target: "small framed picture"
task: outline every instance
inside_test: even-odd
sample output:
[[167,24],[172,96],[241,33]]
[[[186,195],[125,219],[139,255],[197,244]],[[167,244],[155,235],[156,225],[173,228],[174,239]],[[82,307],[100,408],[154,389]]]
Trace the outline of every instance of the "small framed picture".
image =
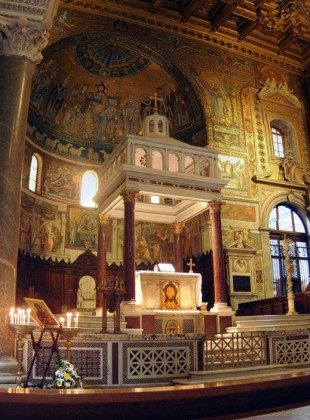
[[43,300],[23,297],[24,299],[31,310],[31,317],[36,324],[42,329],[47,328],[56,328],[61,327],[59,323]]

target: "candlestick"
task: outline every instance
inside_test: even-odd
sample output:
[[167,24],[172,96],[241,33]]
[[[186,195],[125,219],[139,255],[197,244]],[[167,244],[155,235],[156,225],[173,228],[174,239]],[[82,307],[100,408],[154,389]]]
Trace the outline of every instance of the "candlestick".
[[[15,337],[17,342],[17,356],[18,368],[16,380],[16,388],[23,388],[22,386],[23,364],[22,366],[23,356],[24,342],[24,338],[26,334],[30,334],[33,331],[34,327],[29,325],[10,324],[12,325],[9,325],[10,329],[15,333]],[[16,312],[16,316],[17,318],[17,314]]]
[[65,328],[61,329],[61,335],[64,340],[65,340],[65,344],[67,351],[67,360],[70,361],[71,359],[71,351],[72,339],[77,336],[77,335],[80,330],[79,328]]

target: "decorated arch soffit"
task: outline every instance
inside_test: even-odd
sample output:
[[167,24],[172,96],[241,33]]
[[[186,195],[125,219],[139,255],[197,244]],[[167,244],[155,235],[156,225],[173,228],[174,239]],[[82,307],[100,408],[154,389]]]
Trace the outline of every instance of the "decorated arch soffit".
[[166,115],[169,119],[171,136],[187,143],[203,146],[207,144],[206,126],[204,112],[198,96],[193,87],[178,67],[152,46],[118,30],[113,31],[71,35],[51,44],[44,52],[44,59],[37,68],[33,80],[28,125],[28,136],[44,150],[74,159],[86,159],[99,162],[104,160],[104,156],[110,153],[123,137],[129,134],[139,134],[141,130],[141,123],[144,116],[154,111],[156,92],[158,112]]

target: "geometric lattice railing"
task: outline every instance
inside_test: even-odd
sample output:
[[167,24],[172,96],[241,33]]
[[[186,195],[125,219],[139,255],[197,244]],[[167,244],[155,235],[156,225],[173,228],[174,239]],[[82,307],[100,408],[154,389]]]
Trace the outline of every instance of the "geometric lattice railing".
[[295,335],[293,336],[275,337],[271,340],[273,349],[273,353],[272,362],[276,364],[291,364],[310,363],[310,339],[309,335],[303,336],[304,337]]
[[131,348],[127,349],[127,361],[128,371],[127,373],[129,380],[137,377],[142,378],[153,378],[173,376],[179,374],[188,374],[190,369],[190,352],[188,347],[183,348],[179,347],[177,348]]
[[253,366],[267,364],[266,339],[264,333],[251,333],[239,332],[241,333],[221,334],[205,339],[204,366],[204,370],[216,369],[220,369],[232,367]]

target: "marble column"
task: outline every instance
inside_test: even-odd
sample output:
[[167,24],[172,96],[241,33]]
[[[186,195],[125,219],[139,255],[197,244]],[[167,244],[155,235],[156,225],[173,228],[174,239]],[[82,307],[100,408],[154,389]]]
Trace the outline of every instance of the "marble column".
[[221,216],[221,202],[217,201],[212,201],[210,204],[211,211],[212,231],[212,242],[213,260],[214,282],[214,305],[215,309],[220,308],[227,308],[227,294],[225,278],[224,253],[222,241]]
[[109,221],[109,216],[104,214],[99,215],[98,231],[98,235],[97,258],[97,305],[96,303],[97,308],[101,308],[103,303],[103,295],[101,291],[106,281],[107,273],[106,256],[107,248],[106,250],[107,232],[107,228]]
[[28,111],[29,106],[32,76],[36,65],[42,57],[40,50],[47,44],[47,38],[45,30],[41,33],[25,26],[25,19],[19,24],[5,25],[0,16],[1,29],[0,36],[0,50],[2,54],[0,58],[0,127],[1,137],[0,160],[0,194],[1,198],[0,217],[0,290],[1,295],[0,306],[0,358],[13,353],[13,338],[8,327],[8,316],[9,308],[15,306],[16,290],[16,275],[20,219],[21,185]]
[[123,198],[124,204],[124,245],[123,254],[124,276],[124,281],[126,290],[125,299],[127,301],[135,301],[135,200],[137,195],[139,191],[130,189],[124,189],[121,194]]
[[176,223],[171,227],[173,228],[174,236],[174,260],[175,258],[174,266],[176,271],[178,272],[182,272],[184,271],[183,266],[183,248],[182,235],[185,225],[184,223]]

